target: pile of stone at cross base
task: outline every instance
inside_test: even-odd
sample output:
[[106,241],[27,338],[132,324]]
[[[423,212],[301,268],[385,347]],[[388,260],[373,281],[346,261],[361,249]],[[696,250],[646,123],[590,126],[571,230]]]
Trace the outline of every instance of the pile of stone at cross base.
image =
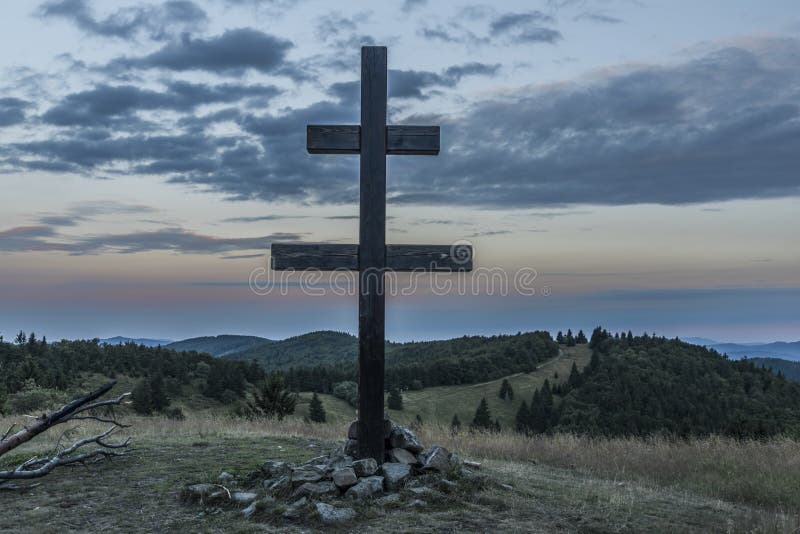
[[186,497],[209,503],[229,501],[245,507],[241,512],[248,518],[260,510],[273,509],[281,502],[286,503],[281,512],[283,520],[297,520],[315,515],[325,524],[346,523],[356,518],[357,512],[350,505],[372,503],[383,506],[389,505],[415,507],[428,505],[425,499],[457,490],[459,484],[450,479],[467,480],[482,478],[472,470],[480,467],[479,463],[463,461],[443,447],[435,445],[426,450],[412,430],[395,424],[387,419],[384,426],[386,458],[380,467],[374,459],[354,459],[357,449],[357,421],[350,425],[347,443],[329,455],[317,457],[299,465],[281,461],[267,461],[261,467],[260,472],[251,474],[248,485],[255,484],[255,488],[248,491],[231,491],[228,486],[234,487],[237,483],[232,475],[224,472],[220,477],[221,484],[193,484],[185,490]]

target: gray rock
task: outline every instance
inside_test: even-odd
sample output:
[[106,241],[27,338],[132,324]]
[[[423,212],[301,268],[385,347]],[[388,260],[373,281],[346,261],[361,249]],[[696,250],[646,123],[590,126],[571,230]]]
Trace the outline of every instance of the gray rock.
[[464,466],[469,468],[476,469],[480,469],[481,467],[481,463],[473,461],[468,460],[464,460],[463,463]]
[[326,524],[342,524],[353,520],[356,516],[356,512],[351,508],[338,508],[325,503],[317,503],[316,506],[317,512],[322,522]]
[[225,484],[226,483],[230,483],[234,481],[235,479],[234,475],[231,474],[227,472],[223,471],[218,477],[221,483]]
[[388,454],[391,461],[394,462],[406,464],[413,465],[418,463],[417,459],[414,454],[405,449],[397,448],[388,451]]
[[514,489],[513,486],[512,486],[508,484],[502,483],[498,485],[504,489],[510,491]]
[[[358,421],[356,420],[351,423],[348,429],[348,439],[353,440],[358,440]],[[384,439],[388,439],[391,433],[396,425],[392,421],[388,419],[384,419],[384,424],[383,428],[384,432]]]
[[303,514],[303,508],[307,505],[308,501],[307,497],[302,497],[294,502],[288,506],[282,515],[285,519],[295,520],[300,518]]
[[261,465],[261,471],[269,478],[278,478],[290,474],[292,467],[289,463],[281,461],[268,461]]
[[378,476],[372,476],[361,479],[356,485],[349,488],[345,494],[346,497],[357,500],[363,500],[374,496],[382,492],[384,483],[384,477]]
[[411,466],[407,464],[395,463],[384,463],[382,467],[384,478],[384,482],[385,486],[388,491],[398,491],[410,477],[411,473]]
[[344,446],[343,451],[345,455],[355,457],[358,453],[358,442],[354,439],[348,439]]
[[427,502],[423,500],[418,499],[414,499],[408,503],[407,507],[411,508],[414,507],[422,507],[427,505]]
[[424,463],[423,464],[423,469],[437,471],[442,473],[446,473],[450,471],[452,467],[450,460],[450,454],[448,450],[443,447],[437,446],[433,446],[430,451],[426,454]]
[[295,490],[293,497],[300,497],[304,496],[312,498],[330,494],[337,493],[337,489],[333,482],[329,481],[323,481],[314,483],[308,482],[303,484]]
[[389,437],[389,441],[392,448],[400,448],[405,449],[413,453],[420,453],[424,448],[414,432],[407,428],[400,426],[395,426],[392,430]]
[[275,495],[279,496],[288,494],[292,487],[291,480],[289,476],[282,476],[275,480],[269,488],[269,492]]
[[333,471],[337,469],[351,467],[354,460],[353,456],[339,454],[335,454],[328,460],[327,465],[327,469]]
[[354,485],[359,481],[353,469],[349,467],[337,469],[332,473],[332,479],[335,485],[340,489],[345,490]]
[[368,477],[373,475],[377,472],[378,466],[377,462],[371,458],[358,460],[353,462],[352,467],[355,473],[359,477]]
[[258,503],[254,502],[248,506],[244,509],[242,511],[243,516],[246,518],[250,518],[256,512],[257,508],[257,504]]
[[417,487],[408,489],[409,492],[418,496],[432,494],[436,492],[431,488],[426,486]]
[[294,468],[291,473],[291,481],[293,486],[297,486],[309,482],[317,482],[323,479],[324,473],[318,469],[313,467]]
[[313,458],[303,463],[305,464],[302,465],[309,466],[314,466],[320,464],[326,464],[330,457],[326,456],[319,456],[314,458]]
[[236,504],[243,505],[248,505],[256,501],[258,494],[250,492],[235,492],[231,494],[231,501]]

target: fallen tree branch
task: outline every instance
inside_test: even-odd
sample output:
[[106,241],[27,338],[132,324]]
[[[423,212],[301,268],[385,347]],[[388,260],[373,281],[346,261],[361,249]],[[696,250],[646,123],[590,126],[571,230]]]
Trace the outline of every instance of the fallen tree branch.
[[[70,421],[83,420],[92,420],[113,425],[102,433],[79,440],[71,445],[62,449],[61,443],[65,436],[76,428],[68,429],[62,433],[49,456],[31,458],[12,469],[0,471],[0,489],[19,489],[26,486],[13,485],[9,481],[34,479],[45,476],[58,467],[95,461],[106,458],[125,456],[128,451],[119,451],[129,446],[130,438],[120,442],[109,442],[105,440],[117,430],[130,426],[117,421],[113,414],[113,406],[123,404],[130,393],[126,393],[112,399],[97,400],[113,388],[115,381],[109,383],[86,395],[78,398],[50,413],[37,418],[33,423],[12,434],[16,425],[12,425],[0,440],[0,457],[53,427]],[[93,411],[104,407],[110,415],[96,415]],[[98,445],[97,449],[81,452],[80,449],[92,444]]]

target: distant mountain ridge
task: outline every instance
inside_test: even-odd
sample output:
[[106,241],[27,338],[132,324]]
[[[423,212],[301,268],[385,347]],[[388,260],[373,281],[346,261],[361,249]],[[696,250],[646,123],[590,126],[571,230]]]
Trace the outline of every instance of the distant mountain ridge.
[[173,350],[186,352],[191,351],[210,354],[217,357],[224,357],[233,354],[246,351],[264,345],[268,345],[276,342],[269,339],[256,336],[234,335],[218,335],[216,336],[206,336],[188,339],[170,343],[165,347]]
[[714,350],[722,354],[727,354],[730,359],[738,360],[744,358],[775,358],[792,361],[800,361],[800,341],[788,342],[781,341],[766,343],[733,343],[721,342],[704,338],[686,337],[681,339],[686,342],[707,347]]
[[173,342],[172,340],[166,339],[133,338],[119,336],[108,338],[98,340],[101,344],[116,345],[122,345],[128,343],[134,343],[138,345],[142,345],[148,347],[164,346]]

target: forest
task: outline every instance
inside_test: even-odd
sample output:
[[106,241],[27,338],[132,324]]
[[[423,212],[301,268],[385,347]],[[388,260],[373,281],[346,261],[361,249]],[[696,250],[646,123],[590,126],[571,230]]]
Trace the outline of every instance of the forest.
[[593,351],[590,364],[580,371],[574,367],[566,383],[555,385],[546,382],[531,398],[521,403],[517,417],[517,430],[528,433],[559,432],[612,436],[638,436],[661,434],[689,437],[717,434],[739,437],[763,437],[781,434],[800,436],[800,384],[746,360],[732,361],[716,352],[699,346],[655,336],[612,335],[598,327],[592,334],[590,346]]

